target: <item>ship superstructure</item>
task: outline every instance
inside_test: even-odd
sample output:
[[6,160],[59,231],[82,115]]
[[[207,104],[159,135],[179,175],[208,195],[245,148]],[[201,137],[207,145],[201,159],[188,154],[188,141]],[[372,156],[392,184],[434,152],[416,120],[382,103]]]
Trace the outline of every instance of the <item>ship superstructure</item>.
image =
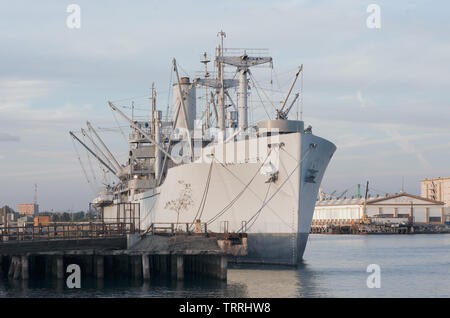
[[[240,50],[238,54],[226,54],[238,50],[226,50],[223,46],[224,32],[219,32],[220,42],[213,61],[215,69],[211,74],[208,70],[209,59],[205,52],[201,60],[204,66],[202,77],[180,77],[177,62],[173,59],[174,82],[172,86],[173,94],[173,118],[163,118],[162,111],[157,109],[156,92],[152,88],[150,120],[137,121],[123,113],[113,102],[108,102],[110,107],[122,117],[130,126],[128,162],[119,164],[90,124],[88,127],[101,143],[95,151],[91,149],[74,135],[99,161],[105,168],[116,176],[118,183],[108,187],[90,204],[98,209],[103,220],[131,222],[143,231],[158,223],[195,224],[204,223],[208,231],[247,232],[248,255],[239,261],[291,264],[296,264],[300,261],[306,244],[318,191],[325,170],[336,148],[331,142],[313,135],[310,126],[305,130],[303,120],[289,120],[289,114],[299,96],[291,94],[303,66],[297,69],[290,86],[272,119],[249,124],[249,79],[252,75],[252,69],[263,66],[272,66],[272,57],[262,54],[252,54],[251,50]],[[197,94],[202,94],[204,101],[204,109],[198,109]],[[227,77],[226,69],[234,71]]]

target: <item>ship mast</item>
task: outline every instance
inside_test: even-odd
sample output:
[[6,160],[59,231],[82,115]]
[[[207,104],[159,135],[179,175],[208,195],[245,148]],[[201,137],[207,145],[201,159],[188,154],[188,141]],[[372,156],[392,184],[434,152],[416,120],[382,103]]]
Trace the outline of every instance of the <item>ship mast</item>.
[[227,36],[222,30],[218,34],[220,37],[220,43],[216,50],[215,61],[215,65],[217,68],[217,78],[213,79],[209,78],[209,74],[207,71],[206,63],[210,61],[206,59],[206,54],[204,55],[205,59],[200,62],[205,63],[205,74],[204,78],[196,78],[193,83],[208,87],[209,87],[215,90],[215,94],[217,97],[217,105],[212,92],[209,101],[207,99],[207,114],[209,121],[207,120],[208,126],[211,120],[210,115],[210,108],[212,103],[218,129],[218,139],[223,141],[224,139],[226,127],[225,104],[225,95],[227,95],[227,89],[233,87],[238,86],[238,80],[232,79],[224,79],[224,67],[222,60],[224,50],[223,45],[223,38]]
[[174,158],[164,149],[162,145],[155,141],[148,133],[143,130],[116,107],[112,102],[108,101],[109,106],[115,111],[119,113],[124,119],[128,121],[132,128],[133,128],[137,131],[142,134],[144,138],[148,140],[150,143],[154,145],[162,152],[168,157],[174,161]]
[[156,105],[156,96],[155,85],[153,81],[151,91],[151,111],[152,129],[152,133],[155,133],[155,129],[156,123],[155,124],[156,117],[155,119]]
[[247,96],[248,82],[247,77],[250,67],[267,63],[272,62],[272,57],[254,57],[248,56],[246,52],[241,56],[220,56],[217,58],[220,63],[235,66],[240,75],[239,82],[239,89],[238,112],[238,123],[239,129],[242,133],[248,126],[248,115]]
[[[223,68],[223,64],[220,59],[216,59],[217,63],[218,71],[218,75],[220,86],[219,84],[218,107],[218,126],[220,134],[219,137],[223,138],[223,133],[225,130],[225,116],[224,93],[224,83]],[[218,51],[218,57],[223,57],[223,39],[227,35],[221,30],[218,34],[220,37],[220,45]]]
[[[205,129],[208,129],[210,126],[210,106],[208,94],[208,88],[209,87],[205,86],[205,110],[206,114],[205,125]],[[204,64],[204,78],[206,79],[208,78],[210,74],[209,74],[207,69],[207,65],[210,61],[207,57],[207,53],[205,52],[204,51],[203,58],[200,62]]]

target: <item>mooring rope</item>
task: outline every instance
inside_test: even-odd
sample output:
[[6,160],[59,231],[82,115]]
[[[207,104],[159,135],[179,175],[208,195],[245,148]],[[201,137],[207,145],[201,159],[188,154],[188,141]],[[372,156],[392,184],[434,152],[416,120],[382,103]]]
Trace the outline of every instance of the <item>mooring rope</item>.
[[[311,149],[310,147],[303,157],[292,171],[279,187],[276,190],[267,201],[265,201],[255,214],[255,215],[261,212],[264,207],[268,204],[281,189],[283,187],[293,174],[300,166],[304,159],[309,155]],[[241,227],[241,229],[237,232],[241,232],[243,227]],[[254,224],[253,222],[252,226]]]
[[205,207],[207,195],[208,195],[209,187],[211,179],[213,163],[214,163],[214,160],[211,160],[211,162],[207,178],[205,187],[201,200],[198,210],[192,222],[192,224],[194,224],[196,219],[201,219],[201,217],[203,213]]
[[[245,230],[248,231],[254,224],[261,213],[262,210],[258,210],[250,219],[246,221]],[[268,186],[263,202],[266,200],[270,189],[271,183],[270,181],[268,185]],[[244,226],[243,224],[242,227],[237,231],[240,232],[243,230]],[[246,224],[251,222],[253,218],[254,218],[253,222],[248,226]]]
[[[209,220],[207,222],[208,225],[214,222],[227,211],[227,210],[231,208],[234,204],[241,196],[249,186],[255,178],[270,156],[272,149],[270,149],[268,153],[268,154],[263,162],[250,180],[244,187],[222,210]],[[218,161],[218,163],[222,166],[232,174],[233,174],[224,164]],[[217,160],[215,157],[212,159]]]

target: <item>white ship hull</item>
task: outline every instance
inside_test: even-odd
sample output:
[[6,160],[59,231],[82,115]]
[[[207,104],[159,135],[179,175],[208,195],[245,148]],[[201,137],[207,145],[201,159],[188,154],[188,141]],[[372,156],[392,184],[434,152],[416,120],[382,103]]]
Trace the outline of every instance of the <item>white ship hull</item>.
[[[205,52],[201,61],[204,68],[203,77],[194,78],[180,77],[176,60],[172,61],[176,81],[171,82],[173,90],[172,108],[167,107],[165,121],[156,103],[156,92],[152,86],[151,113],[149,120],[135,120],[133,105],[131,119],[112,102],[108,102],[109,106],[130,124],[131,130],[127,163],[119,164],[91,125],[87,122],[89,131],[93,133],[102,147],[98,147],[89,135],[82,131],[95,147],[97,152],[91,149],[72,132],[69,133],[108,171],[118,179],[118,183],[106,186],[105,193],[110,197],[100,196],[91,203],[104,222],[118,222],[139,228],[143,231],[156,228],[162,223],[170,223],[170,228],[181,225],[181,231],[191,231],[190,224],[198,233],[200,224],[204,231],[220,233],[246,233],[248,255],[240,261],[266,263],[298,264],[302,258],[310,230],[316,199],[325,170],[336,148],[331,142],[313,135],[310,125],[305,131],[303,120],[289,120],[289,113],[303,93],[299,92],[291,96],[304,65],[299,66],[281,103],[276,110],[275,117],[255,123],[249,123],[249,86],[256,90],[261,89],[249,69],[265,65],[273,68],[272,59],[266,50],[236,49],[224,49],[223,44],[225,34],[222,30],[218,35],[221,39],[214,58],[214,72],[208,71],[208,64],[212,61]],[[233,68],[233,78],[226,78],[228,68]],[[198,111],[197,100],[203,100],[203,110]],[[187,156],[189,160],[178,161],[180,155]],[[199,88],[202,93],[201,98],[196,95]],[[173,111],[173,116],[170,120],[169,111]],[[263,101],[257,90],[262,106]],[[231,95],[235,91],[235,100]]]
[[[302,257],[307,241],[319,187],[326,168],[336,148],[331,142],[311,134],[299,133],[290,133],[277,136],[283,149],[278,150],[279,158],[278,177],[275,182],[268,182],[268,175],[261,173],[262,160],[252,163],[244,163],[250,159],[247,155],[230,157],[222,164],[217,161],[213,163],[207,196],[203,211],[199,208],[206,186],[211,164],[194,162],[185,164],[169,169],[164,183],[158,188],[136,195],[131,202],[140,203],[141,217],[141,228],[145,229],[153,223],[166,222],[191,223],[196,219],[200,218],[202,222],[207,222],[216,217],[215,221],[208,224],[208,231],[223,232],[225,225],[229,232],[245,231],[248,235],[248,256],[237,261],[279,264],[298,264]],[[184,195],[186,206],[177,213],[173,208],[173,203]],[[248,143],[248,141],[236,142],[235,149],[239,147],[239,143]],[[217,158],[220,145],[214,148]],[[205,148],[206,152],[211,152],[212,148]],[[216,216],[222,210],[223,214]],[[186,191],[186,184],[190,190]]]

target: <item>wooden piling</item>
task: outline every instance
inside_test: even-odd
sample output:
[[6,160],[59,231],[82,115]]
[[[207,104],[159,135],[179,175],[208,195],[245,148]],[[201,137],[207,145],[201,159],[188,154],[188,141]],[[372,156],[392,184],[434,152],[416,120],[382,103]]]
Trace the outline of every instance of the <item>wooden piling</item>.
[[62,255],[58,255],[57,257],[56,255],[56,275],[57,279],[63,279],[64,277],[63,259],[63,257]]
[[149,255],[145,254],[142,254],[141,258],[142,260],[142,276],[144,280],[149,280],[150,278],[150,270],[149,259]]
[[25,280],[29,279],[29,257],[25,255],[22,255],[21,260],[21,271],[22,279]]
[[159,255],[155,255],[153,256],[154,268],[155,272],[159,274],[160,270],[160,257]]
[[10,259],[10,261],[8,273],[8,277],[12,277],[14,274],[15,258],[13,255]]
[[96,275],[97,279],[103,279],[104,277],[104,256],[100,255],[96,255]]
[[94,255],[89,255],[85,257],[84,256],[85,264],[85,275],[90,277],[94,277],[95,275],[96,266],[95,259]]
[[130,256],[132,265],[132,274],[134,279],[138,280],[142,278],[142,266],[141,268],[142,262],[142,257],[138,255],[132,255],[134,256]]
[[177,271],[176,272],[177,280],[183,280],[184,278],[184,259],[182,255],[176,255],[176,267]]
[[22,268],[21,266],[21,262],[19,257],[15,256],[14,259],[14,272],[13,279],[16,280],[20,279],[21,275]]
[[167,275],[167,258],[169,258],[165,255],[161,255],[160,258],[160,272],[162,276]]
[[222,280],[227,280],[227,266],[228,264],[226,255],[217,256],[219,257],[219,273],[218,278]]
[[38,278],[42,279],[45,271],[45,279],[57,278],[58,282],[65,280],[65,266],[72,263],[77,264],[81,267],[83,277],[92,276],[101,281],[107,277],[115,277],[119,275],[138,280],[142,279],[148,282],[153,275],[168,278],[169,276],[178,281],[183,281],[186,276],[194,276],[198,278],[208,276],[214,279],[227,280],[227,260],[220,249],[210,250],[182,249],[174,250],[170,248],[156,251],[152,250],[96,249],[81,247],[77,245],[71,249],[42,251],[42,249],[24,250],[19,251],[11,249],[6,253],[1,250],[0,261],[0,269],[8,273],[11,278],[24,280]]
[[46,279],[51,278],[54,276],[53,265],[53,256],[47,255],[48,256],[44,256],[45,270],[45,277]]

